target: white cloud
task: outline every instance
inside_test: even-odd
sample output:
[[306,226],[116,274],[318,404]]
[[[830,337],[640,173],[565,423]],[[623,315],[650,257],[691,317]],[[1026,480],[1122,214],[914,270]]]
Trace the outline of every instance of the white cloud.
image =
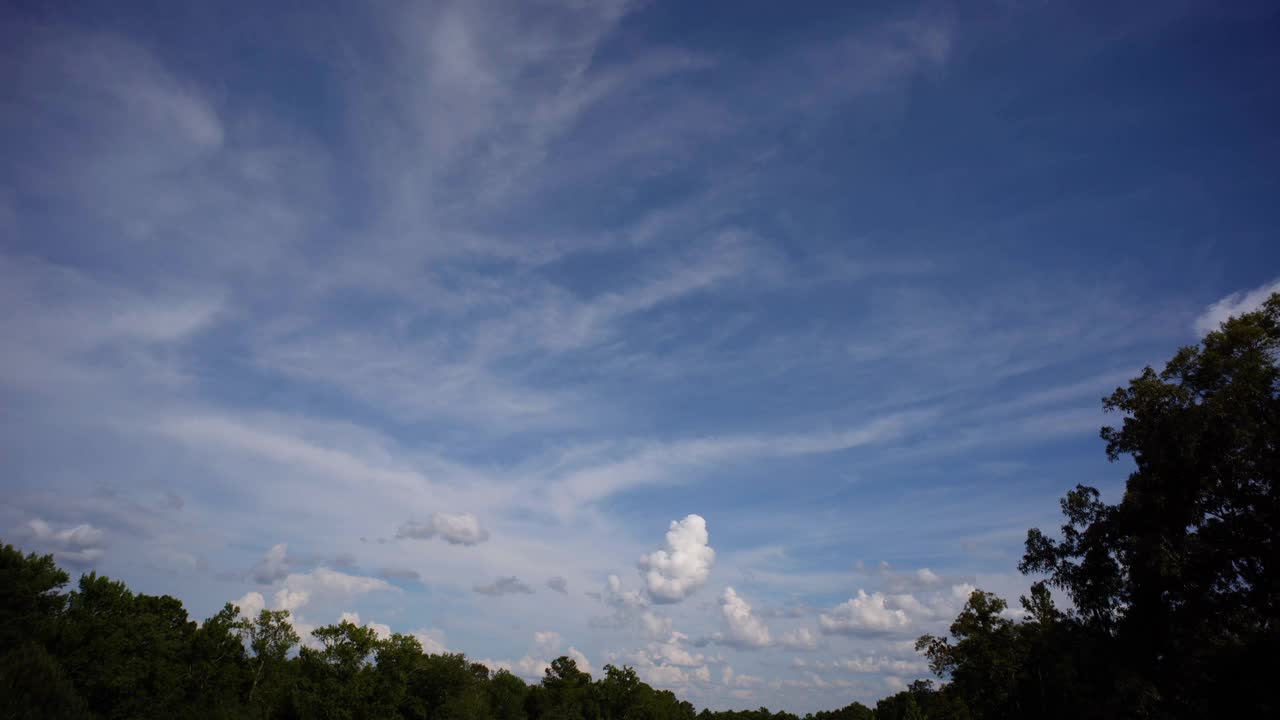
[[787,648],[795,650],[812,650],[817,648],[818,640],[817,636],[807,627],[801,627],[794,630],[783,633],[779,638],[779,644]]
[[584,653],[576,648],[571,646],[566,653],[567,657],[575,661],[578,669],[589,674],[595,675],[596,671],[594,667],[590,662]]
[[687,674],[678,667],[667,665],[656,665],[652,666],[637,668],[637,672],[646,683],[662,688],[680,688],[688,684]]
[[1280,278],[1253,290],[1236,292],[1224,297],[1207,307],[1195,321],[1194,328],[1197,333],[1203,335],[1218,328],[1220,324],[1229,318],[1258,309],[1272,293],[1280,292]]
[[287,545],[282,543],[274,546],[268,550],[254,568],[252,574],[253,579],[260,584],[271,584],[285,578],[289,573],[287,561]]
[[703,665],[706,660],[703,655],[691,652],[682,645],[688,638],[683,633],[673,632],[665,642],[650,643],[648,647],[651,656],[667,664],[685,667],[693,667]]
[[940,576],[933,572],[928,568],[921,568],[915,572],[917,577],[921,582],[928,584],[935,584],[941,581]]
[[30,539],[38,546],[49,549],[58,561],[78,565],[92,564],[104,556],[104,532],[87,523],[57,529],[42,519],[35,518],[30,520],[22,530],[21,534]]
[[402,525],[396,533],[396,538],[428,539],[438,536],[450,544],[472,546],[486,541],[489,537],[489,532],[480,526],[478,518],[470,513],[453,514],[445,513],[434,513],[425,521],[410,521]]
[[646,607],[647,603],[639,591],[623,589],[620,578],[615,575],[610,575],[602,594],[602,600],[611,607],[627,609],[638,609]]
[[444,632],[435,628],[414,630],[411,634],[413,637],[417,638],[422,645],[424,653],[429,654],[445,654],[449,652],[446,636]]
[[752,612],[751,606],[730,587],[726,587],[721,595],[720,608],[727,630],[726,634],[714,636],[718,643],[728,645],[742,649],[750,649],[768,646],[771,642],[769,630]]
[[518,660],[498,660],[486,658],[474,660],[478,663],[484,665],[493,671],[506,670],[527,680],[534,681],[540,680],[550,667],[550,661],[526,655]]
[[274,600],[275,607],[291,611],[299,609],[307,604],[310,599],[310,593],[303,590],[292,590],[288,588],[282,588],[276,594]]
[[655,603],[673,603],[684,599],[706,582],[715,559],[715,552],[708,544],[708,534],[705,520],[699,515],[691,514],[679,521],[673,521],[665,537],[664,547],[640,558],[638,565],[643,574],[646,592]]
[[671,634],[672,630],[672,620],[666,617],[652,611],[646,610],[640,614],[641,626],[646,635],[653,637],[659,637]]
[[551,631],[538,631],[534,633],[534,647],[539,654],[548,656],[553,655],[559,651],[562,645],[562,638],[558,633]]
[[355,625],[365,627],[373,631],[375,635],[378,639],[383,640],[390,638],[392,633],[391,629],[388,625],[374,622],[362,623],[358,612],[349,611],[341,613],[338,622],[348,622]]
[[860,589],[855,597],[835,607],[828,613],[820,613],[819,624],[822,632],[829,634],[850,634],[884,632],[901,630],[909,626],[910,621],[906,613],[900,609],[892,609],[887,606],[886,596],[878,592],[868,595],[865,591]]
[[324,567],[319,567],[307,573],[294,573],[285,577],[282,584],[284,590],[288,590],[290,594],[276,596],[286,598],[304,594],[308,598],[318,595],[338,595],[345,596],[363,594],[379,591],[399,592],[399,588],[379,578],[347,574]]
[[860,657],[836,659],[832,663],[833,667],[857,673],[892,673],[900,675],[908,675],[928,671],[927,663],[922,660],[904,660],[885,657],[866,656]]
[[240,609],[241,616],[251,620],[256,619],[261,612],[266,607],[265,603],[265,599],[261,593],[254,591],[250,591],[233,603]]
[[699,682],[705,684],[709,684],[711,681],[711,673],[709,668],[705,665],[695,669],[691,672],[691,676]]

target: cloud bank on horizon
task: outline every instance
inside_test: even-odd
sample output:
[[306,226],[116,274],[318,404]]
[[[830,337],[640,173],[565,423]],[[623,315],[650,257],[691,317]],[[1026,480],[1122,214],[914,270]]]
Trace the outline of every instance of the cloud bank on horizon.
[[1244,3],[1102,5],[894,3],[793,7],[773,3],[495,2],[336,3],[320,8],[46,4],[0,10],[0,311],[0,537],[79,571],[97,569],[146,592],[175,594],[200,618],[235,600],[243,611],[287,609],[301,632],[342,618],[536,679],[558,653],[592,670],[618,663],[704,707],[782,707],[799,713],[876,699],[927,673],[910,640],[944,628],[974,586],[1014,596],[1029,584],[1014,571],[1027,527],[1057,528],[1057,497],[1080,481],[1117,493],[1128,470],[1107,464],[1097,436],[1102,395],[1280,287],[1275,168],[1280,160],[1275,8]]

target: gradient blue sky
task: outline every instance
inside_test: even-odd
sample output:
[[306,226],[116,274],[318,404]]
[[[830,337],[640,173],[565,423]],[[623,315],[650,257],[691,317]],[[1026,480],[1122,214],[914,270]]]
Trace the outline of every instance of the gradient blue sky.
[[1003,1],[957,3],[468,2],[454,3],[6,3],[0,23],[0,531],[4,539],[181,599],[200,618],[229,601],[292,609],[300,628],[335,622],[343,612],[536,679],[546,659],[571,651],[593,670],[623,662],[700,706],[807,710],[873,700],[926,673],[909,640],[944,626],[971,585],[1016,597],[1028,583],[1014,571],[1027,527],[1057,528],[1057,498],[1078,481],[1115,496],[1128,470],[1103,458],[1100,396],[1280,284],[1280,21],[1271,2],[1088,3]]

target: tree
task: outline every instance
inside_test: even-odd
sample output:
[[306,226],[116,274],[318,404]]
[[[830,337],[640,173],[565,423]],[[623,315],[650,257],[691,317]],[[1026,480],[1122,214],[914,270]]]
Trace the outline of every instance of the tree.
[[916,648],[925,652],[932,670],[939,676],[950,675],[953,691],[964,698],[974,713],[984,718],[1022,717],[1023,713],[1017,691],[1018,674],[1023,663],[1023,652],[1014,623],[1003,616],[1008,604],[992,593],[974,590],[949,630],[955,641],[926,635],[917,640]]
[[1152,715],[1214,715],[1214,696],[1225,693],[1261,716],[1277,712],[1267,685],[1270,650],[1280,638],[1280,500],[1277,494],[1280,458],[1280,296],[1274,293],[1259,310],[1230,319],[1197,345],[1181,348],[1159,374],[1150,368],[1103,400],[1105,409],[1123,415],[1120,427],[1104,427],[1101,434],[1111,461],[1127,456],[1134,463],[1121,502],[1112,506],[1101,501],[1098,490],[1080,485],[1062,501],[1067,520],[1057,541],[1034,529],[1028,534],[1022,571],[1045,574],[1050,584],[1067,592],[1076,607],[1070,614],[1090,642],[1108,647],[1104,660],[1116,685],[1108,689],[1115,707]]
[[[299,643],[300,639],[289,620],[290,611],[262,609],[256,619],[242,621],[238,627],[241,636],[255,654],[251,664],[252,672],[247,700],[253,706],[255,699],[255,695],[265,679],[271,677],[272,670],[279,669],[284,663],[290,650]],[[260,701],[259,705],[269,705]]]
[[23,554],[10,544],[2,544],[0,548],[0,655],[26,642],[48,643],[59,613],[64,609],[66,597],[58,592],[68,581],[68,575],[57,567],[52,555]]
[[229,602],[218,613],[204,621],[192,637],[187,653],[186,665],[189,675],[187,691],[187,704],[200,718],[234,718],[243,716],[244,691],[249,681],[249,669],[245,646],[240,634],[239,610]]
[[381,645],[373,629],[344,620],[339,623],[315,629],[311,634],[322,646],[318,649],[303,646],[299,654],[300,685],[293,703],[302,717],[347,720],[372,717],[375,709],[379,704],[376,699],[376,680],[372,665],[375,654]]

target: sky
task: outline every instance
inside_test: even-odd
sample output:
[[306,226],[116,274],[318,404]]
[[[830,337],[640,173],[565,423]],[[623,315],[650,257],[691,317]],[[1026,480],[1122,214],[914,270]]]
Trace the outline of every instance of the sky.
[[929,674],[910,641],[945,628],[974,586],[1015,599],[1032,582],[1015,571],[1028,527],[1058,528],[1058,497],[1082,482],[1117,500],[1129,467],[1104,458],[1100,397],[1280,286],[1280,17],[1271,3],[1026,1],[843,3],[562,1],[387,3],[4,3],[0,40],[0,538],[51,554],[75,574],[96,569],[145,592],[174,594],[200,619],[226,604],[288,609],[301,631],[346,618],[538,679],[548,660],[567,653],[592,673],[623,663],[700,707],[813,710],[873,701]]

